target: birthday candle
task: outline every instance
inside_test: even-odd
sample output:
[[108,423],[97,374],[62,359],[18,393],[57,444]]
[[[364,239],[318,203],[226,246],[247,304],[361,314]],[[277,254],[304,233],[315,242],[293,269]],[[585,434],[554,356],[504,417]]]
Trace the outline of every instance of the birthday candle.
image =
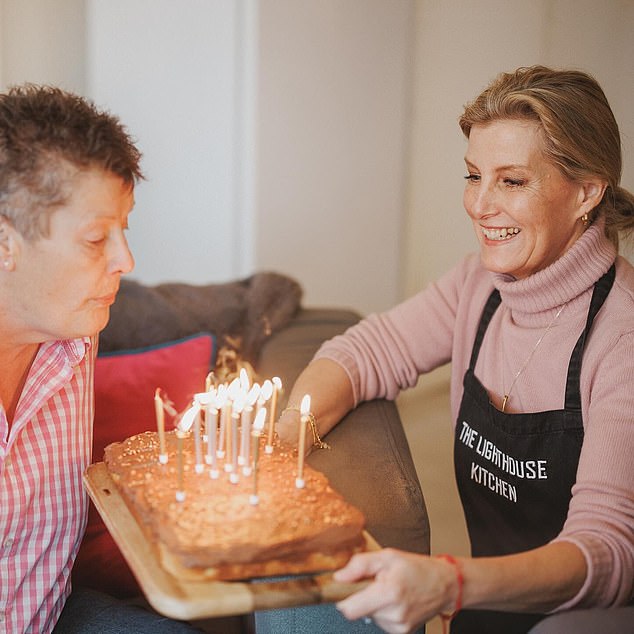
[[298,461],[296,482],[295,483],[297,488],[304,488],[305,482],[303,477],[304,459],[305,447],[306,427],[309,421],[308,414],[310,411],[311,398],[307,393],[301,401],[300,410],[300,420],[298,452]]
[[240,423],[240,449],[238,457],[238,464],[242,466],[244,475],[250,475],[250,468],[248,464],[249,452],[249,441],[248,443],[251,425],[251,419],[253,410],[252,406],[245,404],[244,408],[242,409]]
[[186,437],[186,433],[177,428],[175,433],[177,438],[177,474],[178,482],[176,494],[176,500],[179,502],[183,502],[186,496],[184,488],[184,476],[183,439]]
[[247,401],[248,393],[250,389],[250,380],[246,369],[242,367],[239,372],[240,388],[240,398],[244,398],[244,403],[240,420],[240,447],[237,458],[237,465],[245,465],[245,456],[247,452],[245,449],[245,443],[246,429],[245,425],[247,421],[250,426],[250,407]]
[[167,463],[168,457],[167,458],[165,435],[164,408],[163,400],[160,393],[161,392],[160,388],[156,388],[154,399],[156,420],[159,439],[159,462],[163,464]]
[[282,387],[282,383],[280,377],[275,377],[271,380],[272,386],[272,392],[269,416],[267,442],[264,450],[269,454],[273,452],[273,445],[274,427],[276,415],[277,401],[278,395]]
[[207,453],[205,459],[206,463],[210,466],[210,477],[214,479],[218,478],[219,474],[217,466],[217,437],[218,415],[218,409],[214,392],[208,403],[206,417]]
[[[195,399],[192,405],[185,411],[177,425],[177,431],[182,432],[184,437],[191,428],[194,427],[194,439],[196,450],[196,471],[200,473],[202,470],[202,455],[200,445],[200,405]],[[200,463],[200,469],[197,467]]]
[[[234,467],[233,462],[233,445],[234,437],[232,425],[233,419],[233,413],[232,411],[235,406],[235,401],[239,398],[241,391],[240,380],[236,377],[227,388],[227,393],[228,397],[227,402],[227,416],[225,422],[225,443],[226,447],[225,462],[224,468],[226,472],[232,472]],[[222,420],[221,427],[222,429]]]
[[218,389],[217,400],[217,404],[220,410],[220,423],[217,447],[217,457],[221,459],[225,457],[225,441],[227,422],[230,418],[231,414],[231,403],[229,400],[227,393],[226,386],[220,385]]
[[203,473],[204,469],[202,454],[201,422],[201,411],[199,408],[198,414],[195,419],[194,426],[195,455],[195,469],[196,473]]
[[251,425],[253,410],[253,405],[257,400],[260,388],[256,383],[250,390],[246,396],[246,400],[244,408],[242,412],[241,425],[241,451],[238,462],[243,466],[242,471],[245,476],[250,475],[252,468],[250,464],[249,453],[249,437],[251,433]]
[[194,434],[195,456],[195,469],[196,473],[203,473],[204,469],[202,454],[202,431],[201,427],[202,419],[202,406],[206,400],[206,393],[204,394],[199,394],[195,395],[195,402],[197,406],[197,412],[194,419]]
[[238,398],[233,404],[232,408],[231,425],[231,433],[227,435],[227,438],[231,437],[231,455],[226,456],[231,459],[230,469],[227,469],[227,462],[225,465],[225,469],[230,472],[230,481],[235,484],[239,481],[238,466],[239,443],[238,439],[239,423],[244,403],[243,398]]
[[252,492],[249,499],[251,505],[256,505],[259,503],[258,489],[257,487],[259,444],[260,435],[265,423],[266,413],[266,408],[261,408],[256,417],[253,424],[253,429],[251,433],[252,437],[253,469]]

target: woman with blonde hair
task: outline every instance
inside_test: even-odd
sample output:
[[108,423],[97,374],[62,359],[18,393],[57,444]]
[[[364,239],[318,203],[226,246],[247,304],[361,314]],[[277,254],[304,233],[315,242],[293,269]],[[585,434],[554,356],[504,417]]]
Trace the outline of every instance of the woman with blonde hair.
[[[389,549],[356,555],[335,577],[341,581],[373,580],[366,588],[337,604],[347,619],[367,618],[388,632],[407,632],[441,613],[453,633],[526,633],[549,614],[589,608],[610,608],[580,619],[596,629],[595,617],[605,624],[631,623],[633,608],[626,608],[634,593],[634,424],[634,267],[617,252],[618,239],[634,227],[634,196],[621,187],[621,145],[617,124],[600,85],[586,73],[535,66],[500,75],[464,110],[459,123],[467,139],[464,203],[481,248],[417,295],[383,314],[371,315],[343,335],[325,343],[297,381],[288,400],[296,408],[303,394],[310,392],[316,424],[322,437],[359,402],[380,397],[395,398],[399,391],[415,385],[419,376],[451,361],[451,407],[454,429],[454,466],[472,547],[471,557],[423,556]],[[282,440],[296,441],[297,413],[287,410],[277,424]]]

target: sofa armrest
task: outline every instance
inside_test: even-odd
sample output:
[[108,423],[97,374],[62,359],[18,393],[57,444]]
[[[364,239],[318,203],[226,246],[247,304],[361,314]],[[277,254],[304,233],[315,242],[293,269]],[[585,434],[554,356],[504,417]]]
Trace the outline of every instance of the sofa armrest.
[[[361,404],[347,415],[326,437],[332,449],[312,451],[307,460],[313,467],[325,473],[333,485],[348,501],[361,509],[366,515],[368,532],[384,547],[391,547],[427,554],[430,548],[429,522],[423,496],[407,440],[394,401],[376,400]],[[285,387],[290,388],[298,375],[307,364],[323,341],[341,333],[359,320],[359,316],[351,311],[332,309],[301,309],[291,323],[270,338],[261,351],[257,367],[258,372],[262,377],[280,376]],[[282,397],[279,406],[284,407],[286,398]]]

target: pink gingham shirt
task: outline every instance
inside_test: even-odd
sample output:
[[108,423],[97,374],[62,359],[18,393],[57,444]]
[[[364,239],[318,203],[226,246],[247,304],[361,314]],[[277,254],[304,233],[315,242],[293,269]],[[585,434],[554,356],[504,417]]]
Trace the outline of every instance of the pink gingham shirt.
[[53,629],[70,591],[70,572],[86,525],[88,502],[82,487],[82,474],[90,462],[94,403],[93,378],[96,339],[82,339],[48,342],[41,345],[29,373],[19,401],[10,433],[4,408],[0,404],[0,632],[23,633],[48,633]]

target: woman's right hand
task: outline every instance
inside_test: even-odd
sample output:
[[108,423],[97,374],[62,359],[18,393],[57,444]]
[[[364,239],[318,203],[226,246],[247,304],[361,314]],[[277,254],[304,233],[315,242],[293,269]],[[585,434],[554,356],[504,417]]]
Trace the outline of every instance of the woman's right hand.
[[371,578],[373,582],[358,592],[337,603],[337,608],[347,619],[372,618],[379,627],[392,634],[399,634],[411,631],[441,612],[451,612],[462,592],[457,580],[454,565],[438,558],[388,548],[354,555],[345,567],[334,573],[334,579],[340,582],[351,583]]

